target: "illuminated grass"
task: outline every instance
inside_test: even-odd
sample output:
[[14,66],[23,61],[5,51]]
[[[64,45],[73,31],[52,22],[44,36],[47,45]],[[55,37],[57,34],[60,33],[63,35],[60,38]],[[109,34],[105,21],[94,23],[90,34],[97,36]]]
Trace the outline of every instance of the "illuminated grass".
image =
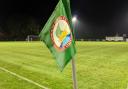
[[[77,77],[78,81],[79,89],[126,89],[126,88],[128,84],[128,43],[122,42],[78,42],[76,43],[77,49],[76,61],[77,65]],[[52,89],[72,89],[72,78],[71,67],[71,63],[68,64],[62,73],[61,73],[57,67],[56,61],[53,58],[51,54],[44,44],[41,43],[43,42],[29,42],[31,43],[23,42],[1,42],[0,45],[0,67],[6,68],[10,71],[18,74],[36,82],[42,85]],[[0,71],[0,89],[40,89],[39,87],[28,82],[18,78],[12,75],[1,70]]]

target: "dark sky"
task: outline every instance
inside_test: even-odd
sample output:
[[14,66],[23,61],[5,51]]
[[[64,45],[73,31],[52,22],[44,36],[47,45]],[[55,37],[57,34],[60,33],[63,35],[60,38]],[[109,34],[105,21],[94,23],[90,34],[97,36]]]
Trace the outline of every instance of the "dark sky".
[[78,14],[79,20],[80,18],[80,23],[78,29],[79,30],[78,33],[83,37],[83,35],[86,36],[88,36],[92,38],[102,38],[109,35],[109,36],[116,35],[118,33],[119,35],[126,34],[124,33],[128,34],[128,0],[96,0],[75,0],[73,3],[73,12],[77,14]]
[[[128,34],[128,0],[71,0],[71,4],[72,14],[77,16],[78,18],[77,28],[76,32],[77,32],[76,36],[79,38],[103,38],[107,35],[111,36],[117,34],[117,33],[121,35],[125,33]],[[11,15],[23,17],[21,16],[31,16],[37,20],[42,27],[47,20],[54,9],[58,1],[59,0],[7,0],[0,0],[0,23],[1,23],[11,16],[13,16]]]

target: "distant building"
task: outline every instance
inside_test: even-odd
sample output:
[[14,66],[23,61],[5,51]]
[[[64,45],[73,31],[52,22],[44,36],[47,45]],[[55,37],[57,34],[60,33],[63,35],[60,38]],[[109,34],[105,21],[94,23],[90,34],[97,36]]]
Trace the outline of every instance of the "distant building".
[[106,37],[106,41],[124,41],[124,37],[120,36],[115,36],[111,37]]
[[126,38],[126,42],[128,42],[128,38]]

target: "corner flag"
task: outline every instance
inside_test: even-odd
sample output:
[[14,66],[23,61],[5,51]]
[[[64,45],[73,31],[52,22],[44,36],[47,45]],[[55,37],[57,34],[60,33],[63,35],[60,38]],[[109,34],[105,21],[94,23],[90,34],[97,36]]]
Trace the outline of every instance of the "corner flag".
[[63,70],[66,65],[75,55],[76,51],[75,46],[75,42],[73,34],[72,20],[70,19],[72,19],[70,7],[70,1],[68,0],[59,0],[59,1],[55,9],[50,17],[42,30],[39,35],[41,41],[43,41],[49,49],[53,55],[54,57],[57,61],[57,63],[61,71]]

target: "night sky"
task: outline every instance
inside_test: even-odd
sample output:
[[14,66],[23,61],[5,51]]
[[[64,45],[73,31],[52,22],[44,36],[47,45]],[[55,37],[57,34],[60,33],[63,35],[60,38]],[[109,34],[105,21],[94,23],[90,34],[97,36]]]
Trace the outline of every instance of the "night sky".
[[[95,39],[105,38],[105,36],[112,36],[117,34],[118,33],[120,35],[124,34],[128,34],[128,0],[71,0],[71,5],[72,13],[73,17],[74,15],[77,16],[78,20],[76,27],[76,33],[78,34],[75,34],[77,38],[86,38],[90,39],[97,38]],[[31,17],[35,19],[38,24],[39,24],[40,28],[39,30],[41,31],[41,30],[54,9],[58,1],[59,0],[32,0],[8,0],[10,1],[4,0],[0,0],[0,25],[4,25],[7,19],[11,17],[11,16],[16,17],[19,19],[22,18],[27,17]],[[4,31],[6,31],[5,29]]]

